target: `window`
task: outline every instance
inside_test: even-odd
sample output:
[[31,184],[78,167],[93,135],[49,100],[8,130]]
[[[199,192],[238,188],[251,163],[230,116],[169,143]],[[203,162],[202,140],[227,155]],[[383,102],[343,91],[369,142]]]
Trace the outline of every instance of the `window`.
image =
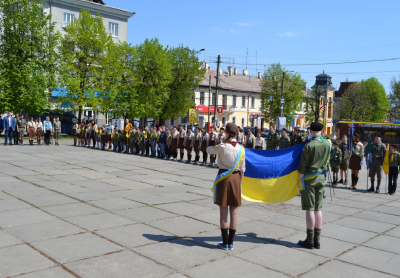
[[224,94],[222,96],[222,104],[225,110],[226,108],[227,110],[227,96],[228,95]]
[[211,105],[215,105],[215,93],[213,92],[211,97],[212,97],[211,101]]
[[328,105],[328,118],[332,118],[332,104],[331,101]]
[[246,106],[246,96],[242,96],[242,108],[245,108]]
[[236,116],[233,116],[232,119],[232,123],[236,124]]
[[205,103],[205,92],[200,92],[200,105],[204,105]]
[[222,126],[225,126],[226,124],[226,117],[222,117]]
[[251,108],[255,108],[255,97],[251,97]]
[[232,107],[236,107],[236,95],[233,95],[232,98]]
[[71,23],[75,17],[75,15],[73,14],[68,13],[64,13],[63,16],[63,27],[64,27]]
[[246,118],[242,117],[241,126],[244,127],[245,123],[245,119]]
[[109,34],[110,34],[114,37],[118,37],[118,24],[116,23],[109,22]]

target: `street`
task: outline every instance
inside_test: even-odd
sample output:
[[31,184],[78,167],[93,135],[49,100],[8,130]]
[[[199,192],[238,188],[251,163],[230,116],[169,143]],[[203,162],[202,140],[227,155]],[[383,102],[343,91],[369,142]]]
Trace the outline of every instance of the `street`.
[[392,196],[384,194],[384,181],[381,187],[381,194],[366,193],[367,171],[363,165],[357,192],[341,187],[331,190],[326,188],[323,210],[324,224],[322,228],[321,250],[302,249],[296,243],[306,237],[305,214],[301,209],[299,196],[285,203],[267,204],[244,202],[238,211],[239,221],[233,251],[218,250],[216,246],[221,239],[218,207],[213,204],[211,188],[218,169],[202,166],[70,146],[73,140],[60,140],[60,146],[0,146],[0,277],[96,277],[321,277],[400,277],[400,193]]

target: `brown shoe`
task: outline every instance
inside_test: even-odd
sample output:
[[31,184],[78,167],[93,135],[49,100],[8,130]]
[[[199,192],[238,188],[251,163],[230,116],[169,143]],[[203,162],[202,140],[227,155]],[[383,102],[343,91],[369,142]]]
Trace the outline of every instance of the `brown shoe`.
[[357,184],[355,184],[352,189],[356,190],[357,188]]
[[350,189],[354,189],[354,185],[352,185],[348,188]]

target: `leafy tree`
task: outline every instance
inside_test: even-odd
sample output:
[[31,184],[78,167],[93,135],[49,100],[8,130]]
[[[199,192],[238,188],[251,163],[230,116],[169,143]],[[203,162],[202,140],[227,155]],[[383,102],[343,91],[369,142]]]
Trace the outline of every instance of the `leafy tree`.
[[391,80],[391,90],[389,98],[390,102],[390,110],[392,113],[393,114],[398,117],[400,112],[400,81],[397,81],[396,77]]
[[[344,93],[342,97],[337,104],[337,112],[341,119],[345,119],[363,121],[384,121],[387,113],[386,111],[390,108],[390,103],[383,86],[374,76],[366,80],[362,80],[361,82],[352,84]],[[379,109],[373,107],[375,107],[381,108]]]
[[103,67],[107,60],[107,56],[116,48],[111,36],[107,34],[102,17],[99,13],[94,16],[87,10],[81,10],[79,17],[75,19],[66,27],[66,33],[61,40],[61,50],[62,62],[60,66],[60,83],[63,90],[59,90],[60,96],[59,101],[62,103],[69,103],[73,111],[78,111],[78,122],[81,122],[83,107],[88,106],[97,109],[99,93],[102,89],[102,80],[115,73],[105,70]]
[[44,10],[43,1],[35,0],[30,1],[26,0],[1,0],[0,5],[0,102],[0,113],[6,110],[17,112],[23,110],[30,114],[41,114],[49,105],[50,92],[55,86],[55,67],[57,55],[56,51],[59,41],[59,37],[55,30],[55,23],[49,24],[51,16],[46,14]]
[[[281,97],[281,88],[283,71],[285,74],[285,80],[284,95],[285,103],[283,107],[283,114],[287,119],[287,123],[294,119],[295,113],[298,109],[303,97],[303,91],[305,83],[304,81],[298,73],[293,73],[287,72],[279,63],[270,65],[264,74],[264,76],[261,82],[262,89],[261,90],[261,110],[266,120],[270,122],[275,122],[277,117],[280,116],[281,107],[280,103]],[[272,102],[270,99],[272,96]]]

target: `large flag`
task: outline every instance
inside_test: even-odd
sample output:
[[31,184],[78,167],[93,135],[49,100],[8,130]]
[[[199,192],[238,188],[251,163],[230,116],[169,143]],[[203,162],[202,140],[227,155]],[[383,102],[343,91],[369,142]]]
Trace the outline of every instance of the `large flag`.
[[389,158],[390,154],[389,145],[387,145],[386,152],[383,162],[382,167],[383,172],[384,170],[384,172],[386,176],[389,172]]
[[353,147],[353,122],[350,129],[350,137],[349,135],[348,141],[349,141],[347,145],[347,151],[345,153],[344,158],[347,162],[351,157],[351,155]]
[[366,158],[366,162],[367,170],[371,167],[372,163],[372,145],[371,134],[370,134],[367,146],[366,147],[364,154]]
[[299,166],[303,148],[305,143],[288,148],[269,151],[253,149],[246,149],[246,169],[242,184],[242,199],[245,200],[255,202],[274,203],[285,202],[298,195],[298,178],[299,174],[297,170]]

